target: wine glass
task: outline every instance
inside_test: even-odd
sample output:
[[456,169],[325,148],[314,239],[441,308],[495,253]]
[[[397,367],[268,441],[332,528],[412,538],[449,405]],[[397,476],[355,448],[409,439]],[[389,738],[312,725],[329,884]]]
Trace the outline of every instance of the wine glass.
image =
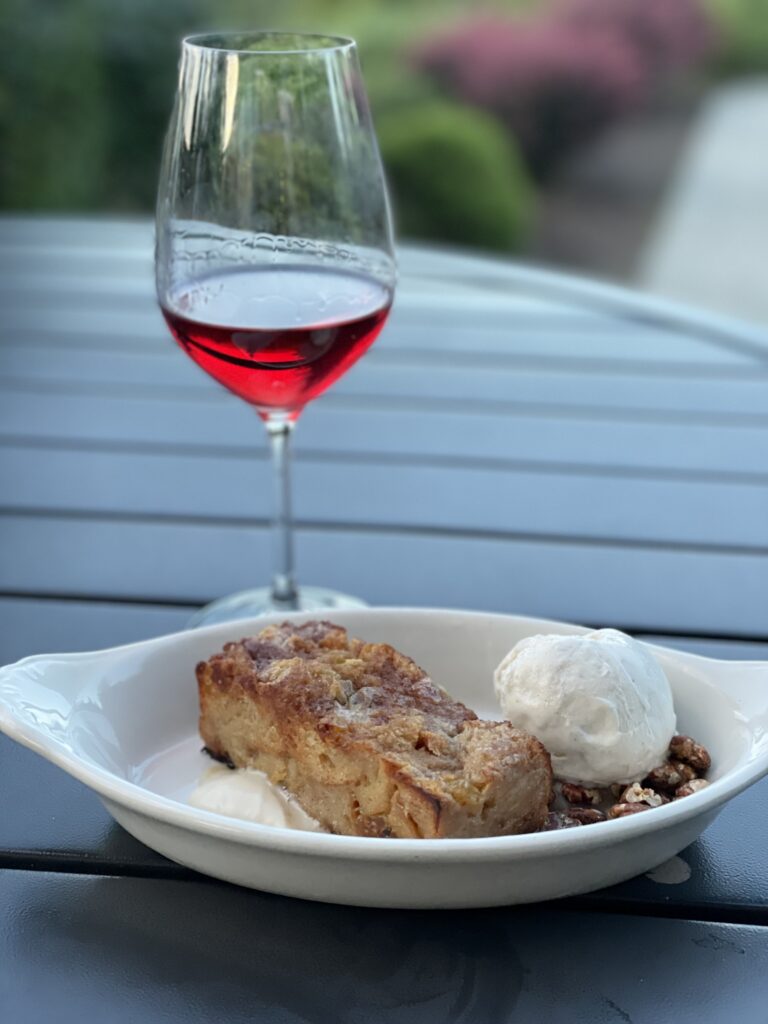
[[302,408],[337,380],[373,344],[387,318],[393,296],[396,274],[388,199],[354,40],[326,36],[268,32],[197,35],[183,39],[176,100],[164,151],[157,206],[156,277],[158,300],[172,335],[188,355],[212,377],[254,407],[266,426],[273,456],[277,501],[274,531],[274,570],[271,586],[216,600],[195,615],[193,625],[293,609],[319,610],[364,605],[359,599],[317,587],[299,589],[295,580],[290,502],[289,439]]

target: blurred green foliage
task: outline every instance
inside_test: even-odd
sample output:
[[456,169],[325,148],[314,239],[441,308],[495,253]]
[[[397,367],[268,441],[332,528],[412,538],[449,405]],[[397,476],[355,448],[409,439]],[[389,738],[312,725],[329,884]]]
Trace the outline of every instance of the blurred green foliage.
[[27,208],[83,207],[109,201],[103,188],[108,152],[109,113],[103,65],[99,59],[99,39],[93,23],[80,9],[49,4],[41,5],[33,32],[29,25],[23,0],[6,0],[0,12],[0,37],[2,41],[0,91],[0,195],[4,206]]
[[[387,91],[406,92],[398,49],[437,16],[441,0],[225,0],[47,0],[2,0],[0,7],[0,207],[18,209],[107,209],[131,212],[153,207],[162,136],[171,106],[181,35],[217,27],[296,28],[360,36],[371,93],[387,102]],[[462,4],[448,0],[441,8],[449,15]]]
[[532,186],[514,143],[494,119],[480,112],[442,101],[431,101],[386,114],[379,119],[378,132],[394,197],[400,229],[409,237],[505,250],[518,248],[530,223],[532,208]]
[[[425,149],[411,105],[430,98],[434,89],[409,66],[408,51],[429,30],[468,11],[470,0],[163,0],[4,0],[0,17],[0,206],[5,209],[147,211],[154,205],[161,146],[174,92],[180,36],[218,28],[293,29],[350,35],[358,39],[374,117],[390,121],[382,146],[385,163],[392,145],[392,175],[403,226],[431,237],[473,242],[484,247],[507,247],[519,239],[530,191],[511,146],[488,121],[459,109],[452,121],[444,106],[436,128],[441,149],[458,163],[453,185],[436,181],[434,189],[427,188]],[[503,212],[491,217],[485,189],[495,195]],[[498,0],[502,10],[521,8],[531,0]],[[322,191],[311,173],[305,175],[307,195]],[[453,123],[459,133],[452,144],[446,136]],[[402,131],[392,127],[402,117]],[[465,188],[462,179],[476,183]]]
[[19,209],[107,209],[127,211],[151,209],[154,199],[161,141],[172,102],[180,35],[205,23],[208,0],[171,0],[160,4],[151,0],[2,0],[0,14],[0,207]]
[[705,0],[717,23],[720,34],[720,43],[714,65],[716,71],[725,75],[760,73],[768,73],[768,0]]
[[[475,113],[437,101],[436,88],[417,73],[410,55],[428,37],[478,10],[472,0],[33,0],[2,0],[0,7],[0,208],[27,210],[71,210],[150,211],[154,203],[162,137],[173,97],[180,36],[192,32],[218,28],[297,29],[354,36],[359,41],[364,74],[405,233],[505,249],[519,243],[530,215],[531,189],[512,140],[502,139],[494,124]],[[727,72],[768,71],[768,0],[708,0],[724,38],[718,69]],[[546,0],[487,0],[481,10],[509,12],[544,9]]]

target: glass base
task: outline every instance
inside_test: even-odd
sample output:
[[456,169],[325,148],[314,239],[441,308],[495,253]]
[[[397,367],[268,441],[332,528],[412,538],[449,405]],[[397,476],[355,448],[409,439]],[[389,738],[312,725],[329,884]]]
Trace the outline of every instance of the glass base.
[[300,587],[298,603],[278,602],[273,599],[270,588],[266,587],[242,592],[219,599],[198,610],[189,620],[188,627],[192,628],[241,619],[292,611],[321,612],[331,612],[335,610],[367,607],[367,603],[361,599],[325,588],[311,587]]

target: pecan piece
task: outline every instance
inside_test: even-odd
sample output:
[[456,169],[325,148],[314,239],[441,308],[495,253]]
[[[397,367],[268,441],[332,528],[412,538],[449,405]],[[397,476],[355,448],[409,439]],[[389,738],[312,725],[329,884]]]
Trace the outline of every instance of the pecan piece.
[[668,798],[649,787],[644,787],[636,782],[626,788],[622,794],[619,801],[621,803],[643,803],[653,808],[668,802]]
[[710,783],[704,779],[696,778],[689,781],[678,787],[675,793],[675,799],[677,799],[692,795],[697,792],[707,787]]
[[606,816],[604,812],[595,807],[582,806],[569,808],[568,816],[583,825],[601,822],[606,820]]
[[660,789],[666,791],[676,790],[682,784],[696,777],[696,773],[692,766],[679,761],[669,760],[651,771],[643,781],[645,786],[654,789]]
[[608,812],[608,819],[615,819],[641,812],[647,811],[651,809],[649,805],[641,802],[637,803],[629,803],[621,802],[612,806]]
[[558,830],[580,826],[582,823],[569,814],[560,812],[551,811],[548,814],[544,824],[540,831],[547,831]]
[[601,794],[599,789],[589,788],[579,784],[564,782],[560,784],[561,792],[565,800],[571,804],[589,805],[596,806],[601,802]]
[[674,735],[671,741],[669,750],[671,759],[689,764],[698,773],[705,773],[711,766],[711,756],[704,746],[698,743],[688,736],[680,735]]

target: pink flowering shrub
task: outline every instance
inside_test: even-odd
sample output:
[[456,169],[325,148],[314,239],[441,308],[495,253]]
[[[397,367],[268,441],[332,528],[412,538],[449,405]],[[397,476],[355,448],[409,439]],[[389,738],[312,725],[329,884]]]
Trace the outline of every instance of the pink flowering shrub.
[[543,16],[520,19],[498,16],[473,19],[426,43],[414,55],[417,66],[452,96],[493,113],[515,135],[532,170],[541,177],[551,172],[565,155],[645,100],[661,75],[680,67],[690,67],[707,52],[712,42],[711,29],[696,0],[561,0]]
[[553,13],[557,19],[581,31],[612,30],[633,45],[648,71],[666,73],[688,69],[709,56],[715,47],[716,37],[715,27],[709,14],[698,0],[563,0]]

